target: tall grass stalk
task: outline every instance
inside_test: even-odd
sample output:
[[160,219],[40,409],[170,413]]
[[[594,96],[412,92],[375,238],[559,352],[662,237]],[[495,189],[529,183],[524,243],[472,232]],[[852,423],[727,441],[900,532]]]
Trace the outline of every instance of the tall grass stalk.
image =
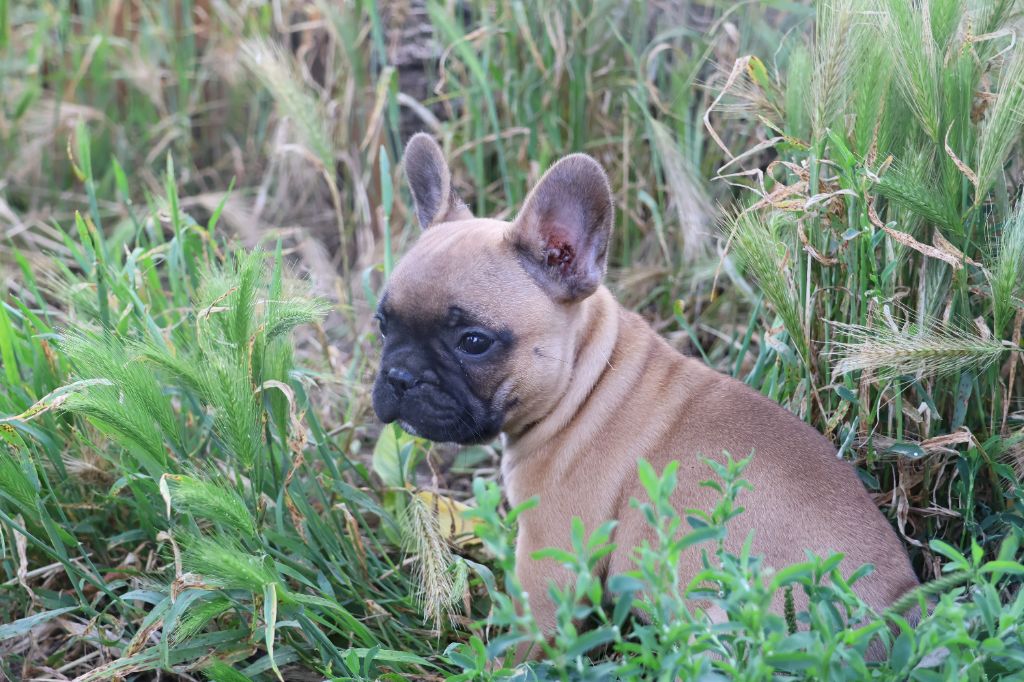
[[980,202],[1000,178],[1007,160],[1012,152],[1024,120],[1024,90],[1019,86],[1024,80],[1024,47],[1018,40],[1001,55],[1004,63],[997,86],[998,90],[985,115],[979,141],[978,175],[979,183],[977,188],[976,201]]

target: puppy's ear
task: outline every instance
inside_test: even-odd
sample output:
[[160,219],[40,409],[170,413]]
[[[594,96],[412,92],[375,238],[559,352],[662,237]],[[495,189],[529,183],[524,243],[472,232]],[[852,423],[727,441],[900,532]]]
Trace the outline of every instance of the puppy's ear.
[[438,223],[472,218],[472,214],[451,187],[451,174],[441,149],[432,137],[424,133],[418,133],[409,140],[404,153],[405,172],[414,200],[417,217],[423,230]]
[[511,227],[508,237],[518,252],[525,269],[554,300],[562,302],[580,301],[594,292],[600,284],[606,271],[607,253],[614,212],[612,194],[606,174],[598,162],[586,154],[573,154],[562,159],[549,169],[527,198],[523,208]]

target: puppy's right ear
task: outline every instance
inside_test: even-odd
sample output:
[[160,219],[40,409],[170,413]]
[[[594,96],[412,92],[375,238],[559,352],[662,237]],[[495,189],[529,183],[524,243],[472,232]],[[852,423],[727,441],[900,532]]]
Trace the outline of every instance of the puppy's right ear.
[[405,173],[414,199],[416,212],[421,227],[425,229],[435,224],[473,218],[472,214],[451,187],[451,174],[442,151],[433,138],[424,133],[418,133],[409,140],[404,153]]
[[519,254],[522,266],[554,300],[565,303],[578,302],[593,293],[599,286],[605,274],[608,248],[614,215],[613,200],[607,176],[598,162],[588,155],[577,153],[563,158],[548,170],[528,196],[522,210],[510,227],[507,237]]

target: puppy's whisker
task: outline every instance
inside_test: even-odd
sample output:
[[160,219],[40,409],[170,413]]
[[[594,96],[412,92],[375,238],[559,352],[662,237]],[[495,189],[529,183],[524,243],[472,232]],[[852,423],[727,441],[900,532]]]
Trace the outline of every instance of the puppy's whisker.
[[540,357],[547,359],[554,360],[563,364],[568,365],[570,364],[568,360],[544,353],[540,347],[534,347],[534,354]]
[[[475,435],[479,435],[479,429],[476,428],[471,424],[460,414],[456,414],[455,416],[458,421],[470,432]],[[452,428],[447,428],[448,433],[452,434]]]

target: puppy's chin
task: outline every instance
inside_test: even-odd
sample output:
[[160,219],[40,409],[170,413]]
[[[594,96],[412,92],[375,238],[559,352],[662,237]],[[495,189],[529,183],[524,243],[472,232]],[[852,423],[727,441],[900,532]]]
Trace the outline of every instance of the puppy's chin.
[[404,430],[413,435],[437,442],[451,442],[463,445],[486,443],[496,438],[500,432],[500,428],[490,428],[482,429],[475,426],[454,422],[434,423],[401,419],[397,420]]
[[385,382],[378,380],[373,393],[373,406],[378,418],[387,423],[396,421],[410,434],[436,442],[452,442],[465,445],[489,442],[499,435],[502,423],[501,416],[492,414],[485,405],[474,399],[475,404],[463,405],[449,395],[436,389],[414,388],[399,395]]

